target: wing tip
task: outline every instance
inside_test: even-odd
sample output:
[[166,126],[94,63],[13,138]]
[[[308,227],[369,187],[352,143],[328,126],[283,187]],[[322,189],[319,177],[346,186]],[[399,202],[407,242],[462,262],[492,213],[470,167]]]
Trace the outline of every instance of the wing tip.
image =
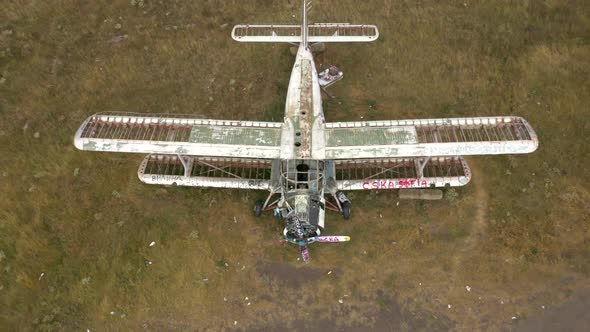
[[75,147],[79,150],[84,150],[83,147],[83,143],[82,139],[78,136],[76,135],[74,138],[73,143]]
[[527,151],[527,153],[532,153],[536,151],[538,149],[539,145],[539,141],[536,136],[531,138],[530,150]]
[[539,140],[537,135],[535,131],[528,121],[522,117],[518,116],[520,117],[515,117],[524,124],[530,137],[530,140],[528,140],[529,145],[527,150],[522,153],[532,153],[536,151],[538,149],[539,145]]
[[76,132],[74,138],[74,146],[79,150],[85,150],[84,145],[85,141],[82,137],[83,132],[86,127],[88,123],[94,115],[89,117],[80,125],[80,126]]

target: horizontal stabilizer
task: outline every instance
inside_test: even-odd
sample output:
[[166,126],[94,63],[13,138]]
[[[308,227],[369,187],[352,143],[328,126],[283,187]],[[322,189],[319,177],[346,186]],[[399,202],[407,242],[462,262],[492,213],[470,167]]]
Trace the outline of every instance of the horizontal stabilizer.
[[162,155],[148,155],[139,166],[138,176],[141,181],[148,184],[173,185],[199,187],[269,190],[271,185],[271,171],[272,161],[265,159],[212,158],[186,156]]
[[[353,25],[346,23],[317,23],[308,26],[308,43],[331,42],[368,42],[376,40],[379,35],[379,31],[375,25]],[[232,31],[232,38],[237,41],[242,42],[274,42],[297,43],[302,42],[301,29],[301,25],[236,25]]]
[[197,119],[185,117],[156,116],[127,114],[97,114],[88,118],[77,131],[74,142],[76,147],[81,150],[112,152],[146,153],[245,158],[278,158],[280,154],[281,123],[246,121],[240,121]]
[[530,153],[536,150],[538,146],[538,139],[533,129],[522,117],[481,117],[475,118],[426,119],[420,120],[374,121],[325,123],[325,150],[320,149],[313,152],[313,159],[352,159],[439,156],[484,155]]

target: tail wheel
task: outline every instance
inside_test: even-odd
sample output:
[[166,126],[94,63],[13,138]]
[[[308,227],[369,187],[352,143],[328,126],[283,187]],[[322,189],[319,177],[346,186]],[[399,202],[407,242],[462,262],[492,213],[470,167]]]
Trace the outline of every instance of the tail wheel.
[[264,204],[262,200],[257,200],[255,204],[255,209],[254,209],[256,218],[257,217],[260,217],[263,211],[263,206]]
[[347,220],[350,219],[351,213],[351,203],[347,201],[348,202],[344,202],[341,204],[343,217]]

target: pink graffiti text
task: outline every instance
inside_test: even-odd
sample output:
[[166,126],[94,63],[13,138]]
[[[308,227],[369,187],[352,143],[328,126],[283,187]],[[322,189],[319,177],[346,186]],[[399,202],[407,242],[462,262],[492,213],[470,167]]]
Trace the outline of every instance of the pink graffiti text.
[[383,180],[365,181],[362,186],[364,190],[394,189],[411,188],[425,188],[429,186],[428,182],[424,180],[413,178],[407,178],[409,179],[391,180]]

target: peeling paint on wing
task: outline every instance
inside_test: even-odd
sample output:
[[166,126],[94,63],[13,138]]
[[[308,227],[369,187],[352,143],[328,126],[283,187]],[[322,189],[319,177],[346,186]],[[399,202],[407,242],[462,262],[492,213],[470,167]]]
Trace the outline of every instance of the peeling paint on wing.
[[538,140],[535,133],[522,118],[514,117],[489,117],[481,118],[427,119],[329,123],[325,125],[326,140],[325,157],[338,159],[361,158],[438,156],[503,154],[518,154],[534,152],[538,146]]
[[365,146],[403,144],[413,144],[417,143],[417,136],[415,128],[411,126],[396,126],[398,127],[375,128],[355,128],[333,129],[326,129],[326,137],[327,145],[331,147],[348,146]]
[[241,156],[245,158],[279,158],[280,154],[280,146],[254,145],[242,145],[213,144],[193,143],[171,142],[126,141],[113,143],[114,140],[100,139],[86,139],[82,146],[84,150],[93,151],[118,152],[139,153],[178,154],[183,154],[199,156],[209,156],[213,155],[223,157]]
[[366,158],[407,157],[434,156],[479,155],[514,154],[530,153],[536,149],[536,145],[526,141],[490,142],[437,143],[409,144],[405,145],[401,144],[386,146],[346,146],[326,147],[326,158],[333,159]]
[[86,150],[91,151],[95,151],[97,150],[97,146],[96,142],[85,142],[83,145],[83,149]]
[[255,128],[233,127],[227,127],[205,126],[207,127],[194,126],[191,131],[190,135],[189,142],[193,143],[214,144],[241,145],[279,146],[280,142],[280,130],[273,128]]

